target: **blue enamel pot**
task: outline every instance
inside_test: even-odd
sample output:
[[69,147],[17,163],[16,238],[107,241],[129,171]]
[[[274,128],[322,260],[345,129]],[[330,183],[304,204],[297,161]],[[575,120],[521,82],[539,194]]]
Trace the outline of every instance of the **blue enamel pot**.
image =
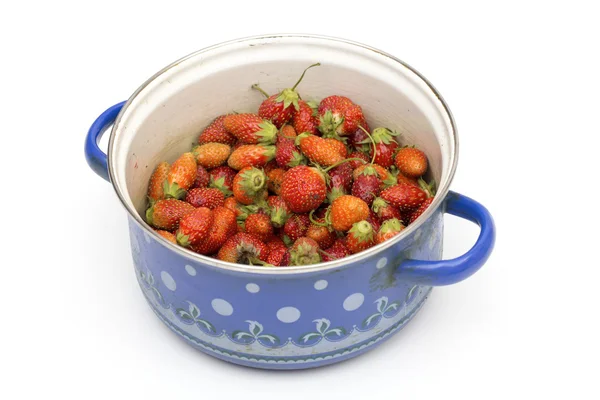
[[[280,35],[248,38],[225,43],[196,52],[168,66],[143,84],[127,101],[113,106],[100,115],[88,132],[84,149],[88,163],[97,174],[110,181],[128,213],[132,253],[136,275],[143,295],[158,317],[178,336],[193,347],[220,359],[246,366],[271,369],[303,369],[335,363],[358,355],[380,344],[404,327],[422,307],[434,286],[453,284],[474,274],[488,259],[495,241],[494,223],[488,211],[476,201],[448,190],[456,168],[458,144],[455,126],[448,107],[433,86],[413,69],[393,56],[367,46],[339,39],[302,35]],[[306,66],[321,61],[322,67],[311,69],[299,88],[300,93],[318,99],[334,94],[345,95],[361,105],[371,126],[385,126],[400,132],[400,142],[414,144],[425,151],[430,161],[430,175],[438,184],[438,193],[428,210],[394,239],[342,260],[301,267],[269,268],[228,263],[205,257],[173,244],[156,234],[144,220],[147,183],[154,167],[162,160],[172,160],[189,149],[199,133],[214,117],[231,111],[246,112],[256,110],[262,99],[250,86],[257,81],[265,91],[275,93],[294,82]],[[449,213],[477,223],[481,229],[477,242],[467,253],[455,259],[442,260],[443,213]],[[99,148],[98,141],[102,133],[112,126],[107,157]]]

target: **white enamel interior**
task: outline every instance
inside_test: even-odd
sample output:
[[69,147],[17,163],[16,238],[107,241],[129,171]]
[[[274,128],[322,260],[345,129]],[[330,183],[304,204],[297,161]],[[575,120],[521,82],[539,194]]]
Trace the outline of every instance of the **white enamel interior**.
[[[144,224],[138,214],[145,212],[147,183],[154,167],[162,160],[172,161],[185,151],[189,151],[201,130],[217,116],[229,112],[255,112],[264,96],[249,87],[256,82],[269,93],[275,93],[294,84],[304,69],[315,62],[321,62],[321,66],[310,69],[298,89],[303,98],[317,100],[335,94],[347,96],[362,107],[371,128],[382,126],[401,132],[400,143],[415,144],[428,154],[431,174],[438,184],[438,198],[431,208],[437,206],[446,193],[455,168],[457,145],[452,118],[446,106],[431,85],[405,64],[389,55],[365,46],[337,39],[308,36],[287,35],[244,39],[215,46],[190,55],[166,68],[144,84],[129,100],[113,128],[109,148],[109,167],[112,181],[124,204],[140,223]],[[419,224],[413,224],[401,236],[406,235]]]

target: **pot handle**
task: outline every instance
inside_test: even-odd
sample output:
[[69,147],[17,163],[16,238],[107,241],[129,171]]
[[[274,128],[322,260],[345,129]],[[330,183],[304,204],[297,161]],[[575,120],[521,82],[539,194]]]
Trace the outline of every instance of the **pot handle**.
[[398,267],[397,272],[402,279],[429,286],[440,286],[454,284],[467,278],[479,270],[489,257],[494,247],[496,233],[493,218],[486,208],[479,203],[465,196],[451,191],[447,196],[445,202],[446,212],[473,222],[479,225],[481,229],[477,240],[473,247],[462,256],[448,260],[431,261],[407,259]]
[[87,162],[93,171],[105,180],[109,181],[109,177],[107,161],[107,155],[99,148],[98,143],[102,135],[110,125],[112,125],[116,119],[125,102],[124,101],[109,108],[98,117],[91,126],[86,136],[84,149]]

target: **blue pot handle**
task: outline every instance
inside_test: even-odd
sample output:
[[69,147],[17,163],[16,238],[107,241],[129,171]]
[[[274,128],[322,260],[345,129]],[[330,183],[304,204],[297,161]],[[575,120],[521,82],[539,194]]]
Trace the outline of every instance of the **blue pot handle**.
[[412,281],[419,284],[430,286],[440,286],[452,284],[462,281],[476,272],[487,261],[494,247],[496,231],[493,219],[487,209],[479,203],[463,195],[450,191],[446,198],[445,204],[447,213],[472,221],[480,226],[480,234],[474,246],[462,256],[449,260],[429,261],[408,259],[402,262],[397,271],[402,280]]
[[113,124],[117,117],[125,102],[124,101],[109,108],[105,111],[94,121],[87,134],[85,141],[85,154],[87,162],[93,171],[105,180],[109,181],[108,167],[107,162],[107,155],[99,148],[98,143],[102,135],[109,126]]

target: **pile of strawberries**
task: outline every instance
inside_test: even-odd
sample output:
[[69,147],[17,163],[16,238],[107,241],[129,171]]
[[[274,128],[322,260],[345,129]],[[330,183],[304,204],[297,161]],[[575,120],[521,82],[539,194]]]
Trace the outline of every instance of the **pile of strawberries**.
[[267,96],[256,113],[232,114],[219,116],[199,134],[197,146],[182,155],[171,164],[163,162],[156,167],[150,179],[148,191],[149,207],[146,213],[147,222],[163,237],[195,252],[233,263],[270,266],[295,266],[330,261],[363,251],[395,236],[422,214],[431,203],[434,195],[433,183],[427,184],[422,177],[428,169],[427,155],[413,146],[402,146],[397,142],[398,134],[384,127],[370,129],[360,106],[343,96],[329,96],[316,103],[303,100],[295,89],[308,69],[320,64],[315,64],[306,69],[295,86],[270,97],[256,85],[252,87]]

